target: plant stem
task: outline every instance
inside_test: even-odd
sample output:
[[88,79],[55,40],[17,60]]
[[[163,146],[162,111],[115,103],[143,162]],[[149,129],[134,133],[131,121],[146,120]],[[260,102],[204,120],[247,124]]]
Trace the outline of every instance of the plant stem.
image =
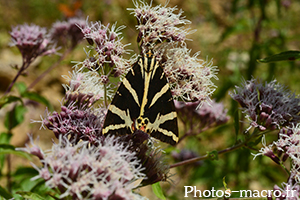
[[[209,154],[206,154],[206,155],[195,158],[194,158],[180,162],[176,163],[172,165],[170,165],[170,168],[178,167],[179,166],[193,163],[198,161],[207,159],[209,158]],[[245,146],[246,142],[242,142],[238,144],[233,146],[234,147],[231,147],[218,151],[218,155],[230,152],[240,148],[244,146]]]
[[12,184],[11,179],[11,156],[9,155],[7,155],[6,158],[8,170],[7,173],[7,187],[9,192],[11,192],[11,188]]
[[23,61],[22,67],[20,69],[12,81],[7,89],[4,94],[4,96],[8,94],[11,90],[13,86],[18,78],[23,72],[26,68],[27,69],[30,63],[27,63],[27,64]]
[[282,161],[280,161],[280,166],[286,171],[288,175],[290,175],[290,171],[285,167]]
[[[254,129],[251,135],[243,142],[241,142],[231,147],[218,151],[218,155],[226,153],[233,151],[242,147],[247,147],[247,143],[255,136],[260,132],[257,128],[255,129]],[[170,165],[170,169],[171,168],[177,167],[182,165],[191,164],[198,161],[208,159],[210,157],[209,153],[203,156],[198,157],[183,161],[176,163],[172,165]]]
[[27,89],[28,90],[30,90],[32,88],[42,79],[52,70],[57,66],[58,66],[63,59],[74,49],[70,47],[71,48],[68,48],[58,60],[57,62],[56,62],[50,67],[40,75],[31,83]]
[[107,84],[104,84],[104,98],[105,108],[108,108],[107,97],[107,87],[106,89]]

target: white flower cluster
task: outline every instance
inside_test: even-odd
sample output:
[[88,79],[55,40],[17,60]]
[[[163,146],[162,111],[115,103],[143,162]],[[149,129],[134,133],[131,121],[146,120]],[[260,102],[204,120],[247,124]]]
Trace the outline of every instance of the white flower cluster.
[[61,193],[60,198],[69,197],[77,199],[125,199],[123,200],[145,199],[146,198],[132,192],[135,187],[132,183],[137,180],[145,178],[145,174],[141,173],[143,169],[135,153],[129,150],[127,146],[126,146],[115,137],[107,137],[99,141],[98,145],[88,145],[88,142],[81,142],[73,145],[64,137],[60,137],[58,143],[53,145],[51,150],[45,151],[40,150],[36,151],[37,145],[33,145],[34,151],[28,146],[22,150],[29,152],[40,152],[40,159],[43,164],[42,168],[35,167],[40,174],[32,179],[42,178],[46,180],[46,185],[51,188],[57,188]]

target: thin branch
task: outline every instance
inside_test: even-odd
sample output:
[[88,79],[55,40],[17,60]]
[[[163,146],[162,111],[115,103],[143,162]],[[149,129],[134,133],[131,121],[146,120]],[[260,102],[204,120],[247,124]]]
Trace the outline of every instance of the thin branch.
[[4,96],[8,94],[11,90],[13,86],[18,78],[24,71],[26,69],[27,69],[30,64],[31,63],[27,63],[27,64],[23,61],[22,67],[20,69],[12,81],[7,89],[4,94]]
[[60,64],[62,60],[64,60],[67,55],[74,49],[70,47],[71,48],[68,48],[58,60],[50,67],[40,75],[31,83],[27,89],[28,90],[32,89],[37,83],[41,80],[51,71]]
[[[226,153],[233,151],[242,147],[244,147],[248,148],[247,145],[248,142],[255,136],[261,132],[256,128],[255,128],[250,136],[243,142],[241,142],[231,147],[218,151],[218,155]],[[207,154],[203,156],[198,157],[183,161],[176,163],[172,165],[170,165],[170,168],[172,168],[180,166],[194,163],[198,161],[208,159],[210,156],[209,152],[208,154]]]
[[[170,169],[171,168],[177,167],[183,165],[191,164],[198,161],[207,159],[211,156],[208,154],[206,154],[206,155],[195,158],[194,158],[180,162],[176,163],[172,165],[170,165]],[[218,155],[230,152],[240,148],[244,146],[245,146],[245,144],[247,143],[243,142],[241,143],[240,143],[231,147],[218,151]]]

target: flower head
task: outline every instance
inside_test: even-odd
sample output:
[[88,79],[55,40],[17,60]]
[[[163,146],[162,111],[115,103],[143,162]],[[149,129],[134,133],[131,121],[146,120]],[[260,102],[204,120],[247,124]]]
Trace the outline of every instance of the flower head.
[[191,102],[173,101],[175,102],[175,106],[178,113],[179,117],[185,121],[191,121],[189,122],[195,121],[199,125],[200,129],[207,128],[225,123],[229,120],[229,116],[227,116],[227,109],[225,109],[223,103],[218,103],[213,100],[212,102],[205,102],[201,107],[197,109],[199,102]]
[[236,87],[236,91],[230,94],[232,98],[238,102],[242,107],[242,108],[249,118],[252,127],[256,127],[262,130],[268,129],[273,130],[278,128],[291,126],[297,124],[300,120],[299,109],[300,111],[300,99],[293,93],[288,90],[283,86],[274,80],[269,83],[262,84],[257,79],[252,79],[252,80],[245,82],[242,87]]
[[269,157],[275,162],[278,164],[285,162],[288,158],[291,160],[290,179],[299,184],[300,184],[300,146],[299,148],[300,140],[300,124],[296,124],[298,125],[293,125],[292,127],[286,128],[282,128],[279,133],[279,137],[278,140],[269,145],[266,145],[265,135],[262,139],[263,149],[262,147],[258,154],[257,155],[256,153],[254,158],[259,155],[264,155]]
[[100,82],[101,84],[101,79],[96,72],[89,71],[87,72],[82,72],[74,70],[69,76],[64,76],[64,78],[69,82],[68,86],[67,84],[63,85],[66,91],[64,102],[64,105],[76,104],[79,108],[87,107],[91,107],[93,104],[99,100],[103,100],[104,94],[104,90],[103,85],[99,84]]
[[133,134],[129,134],[124,136],[119,136],[119,140],[128,146],[128,150],[133,151],[131,152],[136,152],[136,156],[142,164],[143,169],[142,171],[145,175],[145,177],[141,183],[142,186],[153,184],[160,181],[166,181],[169,177],[169,166],[166,162],[164,155],[161,149],[155,146],[154,141],[152,141],[149,135],[143,131],[137,130]]
[[[276,195],[276,200],[299,200],[300,198],[300,187],[299,183],[295,183],[292,178],[288,178],[290,179],[286,182],[288,183],[282,183],[282,188],[281,188],[277,185],[274,186],[274,191],[273,193],[275,197]],[[272,199],[272,197],[269,198]]]
[[[85,27],[81,29],[84,36],[90,44],[95,44],[94,50],[98,53],[94,56],[96,62],[99,66],[103,66],[107,64],[111,67],[116,68],[111,72],[113,73],[116,71],[125,71],[125,69],[129,68],[131,63],[121,56],[129,51],[125,51],[125,47],[130,44],[125,45],[121,43],[122,38],[120,31],[125,28],[125,26],[121,26],[117,28],[115,23],[110,29],[109,25],[105,26],[99,22],[90,22],[92,23],[87,23]],[[122,75],[118,73],[117,75]]]
[[56,42],[65,46],[67,45],[70,40],[71,43],[71,47],[73,48],[82,40],[84,36],[82,32],[81,33],[81,29],[85,27],[86,24],[84,19],[78,18],[70,18],[66,21],[58,21],[53,24],[50,33],[51,38],[56,41]]
[[279,140],[275,142],[274,143],[279,151],[283,154],[288,156],[292,161],[291,178],[295,181],[300,184],[300,167],[299,169],[300,163],[300,145],[299,147],[300,141],[300,124],[297,124],[291,128],[285,129],[285,128],[280,130],[279,136]]
[[39,175],[33,179],[42,178],[46,180],[46,185],[51,188],[57,188],[61,193],[60,198],[67,197],[71,197],[74,199],[143,199],[145,198],[131,192],[135,187],[132,183],[138,179],[142,179],[146,176],[142,172],[143,169],[139,161],[136,156],[136,153],[129,150],[128,146],[121,142],[115,137],[107,137],[100,140],[95,145],[91,145],[87,142],[82,142],[75,144],[66,138],[61,136],[57,144],[54,143],[50,151],[44,151],[44,158],[40,159],[43,164],[43,168],[34,167],[39,171]]
[[56,50],[52,44],[53,43],[47,32],[46,28],[43,28],[39,26],[33,24],[29,25],[28,24],[24,24],[22,25],[18,25],[12,28],[12,30],[10,33],[12,40],[12,41],[11,45],[17,47],[21,53],[23,58],[23,62],[26,63],[31,63],[36,57],[56,53]]
[[183,12],[182,10],[179,10],[177,14],[173,13],[178,9],[175,7],[172,8],[168,7],[159,5],[155,7],[153,7],[142,1],[134,1],[135,7],[137,8],[127,9],[133,11],[133,13],[136,18],[138,23],[137,28],[139,30],[138,37],[138,41],[141,47],[149,46],[152,47],[159,43],[161,43],[165,41],[170,42],[184,42],[186,39],[186,35],[190,34],[189,29],[182,26],[184,25],[192,23],[188,20],[187,20],[182,16]]
[[64,85],[66,92],[60,112],[55,112],[50,113],[46,110],[46,117],[42,121],[42,125],[50,130],[52,130],[58,139],[61,135],[68,135],[72,138],[77,142],[81,140],[88,141],[94,143],[102,134],[102,126],[104,122],[104,118],[106,113],[106,109],[102,107],[97,108],[93,105],[103,98],[103,88],[96,83],[99,81],[95,80],[98,76],[93,75],[93,72],[89,71],[84,73],[79,73],[73,72],[70,77],[66,77],[69,81],[69,85]]
[[178,48],[169,49],[167,53],[167,59],[164,65],[164,71],[170,85],[172,94],[174,98],[186,101],[198,101],[200,106],[204,102],[210,99],[210,96],[214,91],[216,87],[211,79],[218,79],[216,75],[217,71],[216,66],[212,66],[212,63],[207,63],[197,58],[198,54],[193,55],[195,56],[190,56],[190,50],[184,47]]
[[47,112],[45,117],[42,121],[42,125],[52,131],[58,139],[62,135],[68,135],[77,142],[81,140],[88,141],[93,144],[102,134],[102,126],[104,122],[105,110],[100,108],[98,109],[86,108],[79,108],[76,106],[71,104],[67,106],[61,106],[61,112],[59,113],[55,111],[51,113]]

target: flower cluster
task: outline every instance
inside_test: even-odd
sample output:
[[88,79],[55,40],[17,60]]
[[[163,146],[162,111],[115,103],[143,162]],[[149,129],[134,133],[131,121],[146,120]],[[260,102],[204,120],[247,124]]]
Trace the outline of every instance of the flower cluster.
[[46,28],[43,28],[39,26],[33,24],[29,25],[28,24],[24,24],[22,25],[18,25],[12,28],[12,30],[10,33],[12,40],[11,45],[17,47],[22,55],[23,59],[23,63],[27,63],[28,66],[31,63],[39,56],[47,55],[51,54],[56,53],[56,50],[53,45],[53,42],[47,32]]
[[187,135],[188,134],[198,134],[214,126],[217,126],[225,123],[229,120],[229,116],[227,116],[227,111],[222,103],[217,103],[213,100],[211,103],[207,102],[203,103],[202,107],[197,109],[199,102],[187,102],[187,103],[180,101],[175,101],[175,105],[179,118],[182,120],[186,127],[189,127],[189,130],[185,130]]
[[102,135],[102,126],[104,122],[106,111],[103,107],[95,108],[93,106],[97,101],[103,98],[103,90],[96,83],[95,79],[98,76],[92,76],[91,73],[93,72],[79,73],[74,72],[71,77],[67,77],[69,80],[69,85],[64,85],[66,89],[66,93],[60,113],[56,112],[51,113],[47,112],[45,117],[42,122],[43,126],[54,132],[55,136],[58,138],[62,135],[70,135],[75,141],[84,140],[93,143]]
[[38,146],[33,144],[33,147],[29,147],[18,149],[29,152],[40,152],[38,157],[43,164],[42,168],[35,167],[40,174],[32,179],[41,178],[45,180],[48,187],[60,190],[60,198],[69,197],[76,199],[118,199],[122,200],[147,199],[131,191],[136,187],[133,182],[146,177],[142,172],[143,168],[136,156],[136,153],[131,151],[128,146],[121,142],[115,137],[109,137],[103,138],[97,141],[96,145],[91,145],[87,142],[82,142],[75,144],[71,142],[65,137],[60,137],[57,144],[54,143],[50,151],[43,151]]
[[262,84],[257,79],[252,79],[252,80],[245,82],[242,87],[236,87],[235,93],[230,93],[231,97],[239,103],[247,114],[251,122],[251,126],[257,128],[262,131],[268,129],[270,130],[279,129],[282,127],[289,127],[296,124],[300,121],[300,117],[299,113],[300,107],[300,99],[296,95],[274,80],[269,83]]
[[82,40],[84,36],[81,30],[85,27],[86,23],[84,19],[78,18],[70,18],[66,21],[58,21],[53,24],[51,29],[50,31],[50,35],[52,39],[63,46],[67,46],[69,42],[72,49],[73,48]]
[[84,73],[74,70],[73,73],[70,73],[70,76],[63,76],[69,83],[69,85],[65,84],[66,85],[63,85],[66,91],[66,93],[64,101],[64,105],[76,104],[79,108],[90,107],[97,101],[101,99],[103,100],[104,94],[104,90],[103,86],[98,82],[102,82],[101,81],[97,73],[89,71]]
[[178,9],[175,7],[172,8],[168,7],[159,5],[155,7],[153,7],[142,1],[135,1],[134,3],[136,8],[130,9],[136,18],[138,23],[137,28],[139,31],[137,40],[140,44],[140,46],[150,46],[150,48],[156,45],[165,41],[170,42],[184,42],[186,39],[186,35],[190,34],[189,29],[184,27],[183,25],[190,24],[191,22],[182,16],[183,12],[181,9],[177,14],[173,13]]
[[85,27],[81,29],[84,36],[91,45],[95,44],[94,50],[96,51],[96,55],[94,57],[94,61],[87,57],[87,60],[83,62],[83,66],[91,70],[90,66],[99,66],[95,69],[98,71],[100,66],[100,69],[101,74],[105,74],[104,66],[106,64],[112,68],[107,75],[112,74],[117,77],[124,74],[126,69],[130,67],[131,62],[130,62],[122,57],[123,53],[124,54],[129,52],[125,50],[125,47],[130,44],[125,45],[121,43],[122,38],[120,31],[125,28],[125,26],[121,26],[117,28],[115,23],[109,30],[109,25],[105,26],[99,22],[92,22],[87,24]]
[[216,74],[218,70],[216,66],[212,66],[211,62],[207,63],[197,58],[198,54],[193,55],[195,56],[190,56],[190,50],[184,47],[178,48],[169,49],[167,53],[167,59],[164,65],[164,71],[170,85],[173,97],[176,99],[187,101],[198,101],[199,105],[208,100],[210,100],[210,95],[214,92],[216,87],[211,79],[213,78],[217,80]]
[[[294,182],[290,177],[289,180],[288,179],[287,183],[282,183],[282,188],[281,188],[277,185],[274,186],[274,193],[272,193],[277,195],[276,200],[299,200],[300,192],[300,186],[299,184]],[[267,200],[272,200],[273,198],[268,196]],[[277,194],[281,194],[280,196]]]
[[274,187],[274,191],[280,191],[281,196],[275,199],[299,199],[300,189],[300,157],[299,145],[300,143],[300,123],[289,128],[282,128],[279,133],[279,137],[278,140],[266,146],[266,141],[264,136],[262,142],[263,146],[257,154],[253,154],[255,160],[256,156],[263,155],[271,158],[274,162],[278,164],[283,165],[285,161],[290,160],[291,162],[291,166],[288,173],[290,174],[287,183],[282,183],[283,189],[276,185]]
[[72,139],[77,141],[82,140],[88,141],[93,144],[102,134],[102,125],[104,121],[105,112],[102,109],[94,110],[88,108],[80,109],[76,106],[70,105],[67,107],[62,105],[60,114],[55,111],[52,113],[47,113],[47,115],[42,122],[43,126],[47,128],[53,132],[58,139],[62,135],[70,135]]
[[129,146],[129,151],[136,152],[136,156],[142,164],[143,168],[142,173],[144,173],[146,176],[142,182],[141,181],[141,186],[149,185],[161,181],[166,181],[169,177],[169,166],[166,162],[164,155],[161,149],[155,146],[155,141],[151,140],[149,135],[142,131],[138,130],[131,134],[119,137],[120,141]]
[[284,162],[289,158],[290,158],[292,162],[292,164],[290,172],[291,173],[290,178],[291,179],[300,184],[300,168],[299,170],[300,162],[300,153],[299,149],[300,139],[300,124],[298,124],[292,128],[282,128],[279,133],[279,137],[278,140],[267,146],[264,138],[263,143],[263,148],[254,156],[263,155],[270,157],[275,163],[279,164]]

